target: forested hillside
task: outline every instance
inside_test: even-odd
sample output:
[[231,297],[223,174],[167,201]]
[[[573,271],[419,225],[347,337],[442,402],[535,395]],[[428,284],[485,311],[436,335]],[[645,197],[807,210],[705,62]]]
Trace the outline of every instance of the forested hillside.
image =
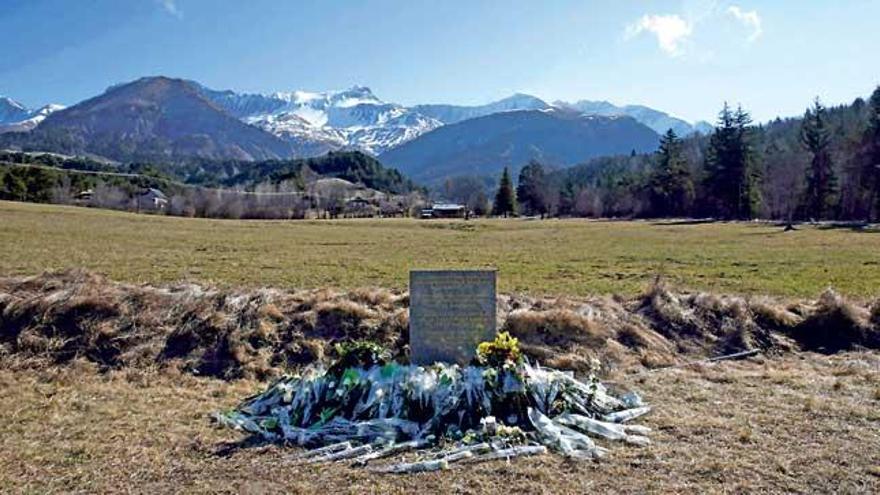
[[725,106],[720,113],[714,133],[681,139],[671,131],[662,137],[660,151],[650,154],[634,154],[596,158],[567,169],[552,171],[541,169],[539,173],[520,174],[520,182],[540,182],[537,192],[519,200],[521,213],[551,212],[564,215],[661,217],[666,216],[710,217],[730,219],[766,218],[788,220],[876,220],[880,213],[880,93],[879,87],[867,101],[860,98],[848,105],[826,108],[816,99],[803,117],[774,120],[764,125],[754,125],[745,109]]

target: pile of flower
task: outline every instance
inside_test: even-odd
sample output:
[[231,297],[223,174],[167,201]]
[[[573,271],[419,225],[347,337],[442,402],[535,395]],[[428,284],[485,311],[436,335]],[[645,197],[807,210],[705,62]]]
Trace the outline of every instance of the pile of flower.
[[236,409],[214,415],[220,423],[270,440],[314,448],[296,457],[303,462],[352,460],[359,465],[410,450],[418,450],[423,456],[416,462],[393,464],[378,469],[387,472],[407,472],[442,469],[452,462],[485,460],[543,453],[547,448],[576,459],[594,459],[606,453],[590,436],[640,445],[648,444],[648,427],[623,424],[650,411],[634,392],[615,398],[594,376],[580,381],[571,373],[529,365],[520,354],[516,339],[502,332],[494,342],[480,343],[474,365],[464,367],[439,363],[425,367],[390,362],[388,354],[373,344],[359,342],[337,350],[342,358],[327,370],[316,368],[278,380],[265,391],[244,401]]

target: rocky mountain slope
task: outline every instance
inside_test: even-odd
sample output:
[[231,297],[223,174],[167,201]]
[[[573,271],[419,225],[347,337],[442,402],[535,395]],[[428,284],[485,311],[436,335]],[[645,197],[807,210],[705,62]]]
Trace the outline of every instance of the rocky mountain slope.
[[205,96],[231,114],[250,124],[257,126],[299,147],[314,149],[317,153],[346,148],[359,149],[375,155],[379,154],[440,126],[442,122],[397,104],[384,102],[377,98],[368,87],[356,86],[344,91],[315,93],[300,91],[274,93],[270,95],[250,94],[240,94],[230,91],[215,91],[203,88]]

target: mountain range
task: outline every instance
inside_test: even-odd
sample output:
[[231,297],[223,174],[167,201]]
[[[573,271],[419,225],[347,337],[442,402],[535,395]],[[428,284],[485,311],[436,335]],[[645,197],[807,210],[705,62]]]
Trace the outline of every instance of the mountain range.
[[444,125],[453,124],[466,120],[509,111],[563,109],[589,115],[614,117],[630,116],[661,134],[671,127],[680,136],[711,130],[711,126],[704,122],[690,123],[663,112],[639,105],[616,106],[608,102],[583,100],[572,103],[561,101],[550,103],[534,96],[520,93],[484,105],[468,106],[444,104],[422,104],[409,107],[383,101],[374,95],[368,87],[355,86],[343,91],[317,93],[302,91],[280,92],[267,95],[202,89],[206,97],[235,116],[246,122],[264,129],[283,139],[295,142],[310,141],[321,151],[349,148],[358,149],[375,155],[379,155]]
[[51,114],[28,133],[8,133],[1,136],[0,144],[9,141],[26,149],[51,151],[68,154],[95,155],[121,161],[177,161],[189,158],[259,160],[293,156],[302,152],[289,143],[256,127],[250,126],[224,111],[202,96],[199,86],[187,81],[162,77],[151,77],[112,87],[102,94]]
[[57,104],[49,104],[37,109],[29,109],[11,98],[5,97],[0,97],[0,133],[9,132],[25,132],[33,129],[50,114],[65,107]]
[[121,161],[176,161],[196,159],[259,160],[315,156],[337,150],[362,150],[431,183],[455,172],[494,176],[503,166],[518,166],[533,157],[563,167],[600,154],[650,150],[656,146],[657,134],[671,128],[681,135],[712,129],[703,123],[693,124],[641,105],[618,107],[606,102],[547,102],[531,95],[519,94],[484,105],[470,106],[435,104],[406,106],[381,100],[367,87],[357,86],[342,91],[324,92],[295,91],[260,94],[210,89],[196,82],[159,76],[112,86],[100,95],[66,108],[54,104],[32,111],[8,98],[0,98],[0,146],[100,156]]

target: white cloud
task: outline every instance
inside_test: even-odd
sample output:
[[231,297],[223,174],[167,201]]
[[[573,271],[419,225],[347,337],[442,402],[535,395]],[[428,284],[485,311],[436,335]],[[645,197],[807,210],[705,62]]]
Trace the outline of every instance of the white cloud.
[[183,19],[183,12],[178,8],[176,4],[176,0],[156,0],[162,7],[166,12],[179,19]]
[[757,11],[744,11],[739,6],[732,5],[727,9],[727,13],[752,31],[748,38],[748,42],[754,42],[761,36],[763,32],[761,19]]
[[644,32],[648,32],[656,36],[659,47],[667,54],[674,57],[683,54],[683,45],[691,35],[693,31],[693,24],[675,13],[665,15],[644,15],[635,23],[628,25],[626,31],[626,38],[629,39],[639,35]]

